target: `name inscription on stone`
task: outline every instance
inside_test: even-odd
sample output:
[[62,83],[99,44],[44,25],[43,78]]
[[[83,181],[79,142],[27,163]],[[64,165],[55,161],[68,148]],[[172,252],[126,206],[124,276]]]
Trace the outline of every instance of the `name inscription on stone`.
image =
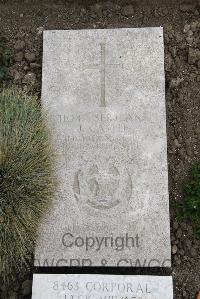
[[171,277],[141,276],[95,275],[77,275],[54,274],[50,275],[44,274],[35,274],[33,280],[33,294],[32,299],[72,299],[162,299],[173,299],[172,288],[172,281]]

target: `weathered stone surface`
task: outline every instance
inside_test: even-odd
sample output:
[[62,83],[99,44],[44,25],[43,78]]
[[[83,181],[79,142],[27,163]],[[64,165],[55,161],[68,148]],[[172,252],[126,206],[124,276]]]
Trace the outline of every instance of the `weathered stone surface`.
[[69,31],[44,31],[44,46],[42,92],[43,106],[50,111],[50,123],[58,156],[57,169],[56,169],[60,184],[52,206],[42,223],[35,256],[35,265],[46,266],[151,266],[170,266],[171,250],[169,232],[168,187],[166,128],[164,66],[163,32],[162,28],[87,30]]
[[168,276],[158,277],[160,276],[134,276],[94,275],[81,275],[49,274],[35,274],[33,280],[33,288],[32,299],[69,299],[73,298],[90,299],[114,298],[115,299],[129,298],[155,299],[173,299],[173,295],[172,278]]

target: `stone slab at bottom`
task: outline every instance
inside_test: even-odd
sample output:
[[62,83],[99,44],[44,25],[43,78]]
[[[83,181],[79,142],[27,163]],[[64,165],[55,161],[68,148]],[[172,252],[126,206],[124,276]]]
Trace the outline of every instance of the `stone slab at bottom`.
[[168,276],[143,276],[119,275],[73,274],[34,274],[33,281],[32,299],[173,299],[173,288],[172,277]]

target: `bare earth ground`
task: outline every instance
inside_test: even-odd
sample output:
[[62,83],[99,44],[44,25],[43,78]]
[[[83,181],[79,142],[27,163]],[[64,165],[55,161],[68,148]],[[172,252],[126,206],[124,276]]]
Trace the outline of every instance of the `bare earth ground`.
[[[183,200],[183,187],[188,180],[188,172],[193,164],[200,161],[200,64],[200,3],[193,1],[187,2],[151,1],[151,5],[142,1],[108,1],[104,2],[84,1],[78,3],[74,1],[31,1],[27,1],[0,1],[0,25],[1,31],[8,39],[12,52],[12,65],[10,69],[11,82],[21,85],[32,85],[34,92],[40,94],[41,86],[42,44],[42,32],[46,29],[70,29],[93,28],[137,27],[158,26],[164,26],[165,46],[166,94],[167,118],[168,150],[171,225],[171,233],[173,264],[169,274],[173,274],[175,298],[195,298],[195,294],[200,287],[200,240],[194,237],[190,222],[177,223],[176,212],[173,206],[174,202]],[[24,284],[20,285],[24,279],[20,282],[9,287],[9,292],[14,292],[11,297],[7,293],[5,286],[0,287],[0,298],[26,298],[31,298]],[[24,272],[21,277],[28,278],[31,274]]]

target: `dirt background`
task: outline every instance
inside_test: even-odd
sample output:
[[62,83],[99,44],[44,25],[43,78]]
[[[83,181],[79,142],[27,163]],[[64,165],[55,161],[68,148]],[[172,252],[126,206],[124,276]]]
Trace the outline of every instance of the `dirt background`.
[[[0,1],[0,31],[7,37],[12,53],[12,61],[10,69],[10,81],[15,84],[31,87],[40,97],[41,83],[42,49],[42,32],[46,29],[72,29],[95,28],[108,28],[160,26],[164,27],[165,51],[166,91],[168,150],[169,178],[171,227],[172,258],[173,262],[172,269],[167,272],[173,275],[174,285],[174,298],[194,298],[197,291],[200,287],[200,241],[193,234],[192,227],[190,221],[178,223],[176,210],[173,203],[184,200],[183,187],[189,179],[188,174],[192,165],[200,161],[200,46],[200,2],[196,1],[117,1],[81,1],[77,2],[73,1],[28,1]],[[0,298],[30,298],[31,286],[31,274],[25,269],[20,281],[13,284],[7,288],[1,284]]]

